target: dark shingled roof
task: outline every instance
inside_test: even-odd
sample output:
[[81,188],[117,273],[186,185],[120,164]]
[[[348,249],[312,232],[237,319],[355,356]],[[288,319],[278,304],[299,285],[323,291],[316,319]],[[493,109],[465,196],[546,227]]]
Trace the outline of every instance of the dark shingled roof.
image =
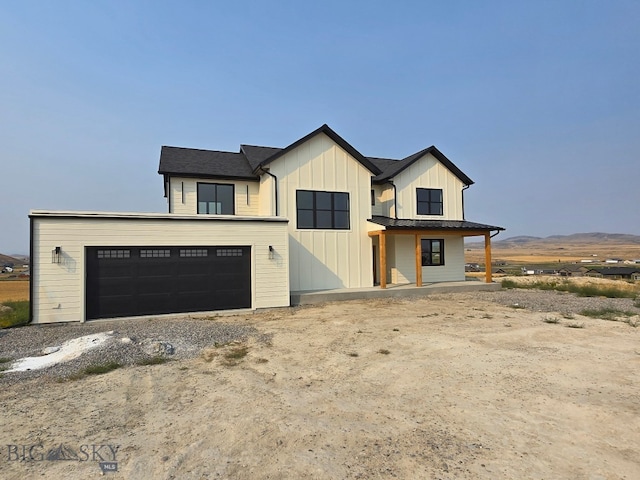
[[433,145],[401,160],[364,156],[329,127],[325,124],[287,147],[282,148],[248,145],[240,145],[240,152],[225,152],[166,146],[162,147],[160,160],[159,173],[192,177],[203,177],[257,180],[259,176],[259,169],[299,146],[320,133],[325,134],[352,156],[373,174],[373,183],[385,183],[428,153],[431,154],[444,165],[466,185],[475,183],[460,170]]
[[247,159],[251,167],[254,171],[259,167],[261,163],[278,153],[282,150],[281,148],[247,145],[241,145],[241,151]]
[[447,168],[466,185],[472,185],[474,182],[467,176],[452,162],[434,146],[432,146],[413,154],[401,160],[381,159],[371,158],[372,162],[376,164],[383,172],[372,179],[374,183],[384,183],[398,174],[427,154],[431,154]]
[[226,152],[175,147],[163,146],[161,152],[159,174],[169,174],[193,177],[209,177],[258,180],[246,157],[241,153]]
[[610,275],[630,275],[634,273],[640,273],[640,268],[632,267],[603,267],[599,268],[590,268],[589,271],[594,271],[600,273],[605,276]]
[[397,219],[381,216],[372,216],[371,222],[386,227],[387,230],[416,229],[443,230],[485,230],[490,231],[494,230],[501,231],[506,229],[501,227],[483,224],[462,220],[463,221],[451,220],[425,220]]

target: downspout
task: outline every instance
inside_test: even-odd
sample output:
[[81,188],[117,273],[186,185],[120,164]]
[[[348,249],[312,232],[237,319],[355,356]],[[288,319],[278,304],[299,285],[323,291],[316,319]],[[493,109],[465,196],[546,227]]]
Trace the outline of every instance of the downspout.
[[394,192],[394,215],[395,219],[398,219],[397,208],[397,190],[396,186],[391,179],[387,182],[392,185]]
[[274,190],[275,196],[275,217],[279,216],[279,206],[278,197],[279,199],[278,190],[278,180],[276,176],[269,171],[264,169],[260,166],[260,171],[269,175],[270,176],[274,179],[275,186]]
[[496,233],[495,233],[489,236],[491,237],[489,238],[493,238],[498,235],[501,231],[502,230],[497,230]]
[[165,189],[165,195],[168,199],[168,213],[173,213],[172,211],[171,198],[172,194],[171,189],[171,182],[170,178],[172,178],[168,175],[166,176]]
[[462,220],[465,220],[465,210],[464,195],[464,191],[470,187],[470,185],[464,185],[462,189]]
[[29,230],[30,229],[29,259],[29,322],[27,323],[33,323],[33,303],[34,299],[33,295],[34,287],[34,254],[34,219],[30,214],[29,218],[30,222]]

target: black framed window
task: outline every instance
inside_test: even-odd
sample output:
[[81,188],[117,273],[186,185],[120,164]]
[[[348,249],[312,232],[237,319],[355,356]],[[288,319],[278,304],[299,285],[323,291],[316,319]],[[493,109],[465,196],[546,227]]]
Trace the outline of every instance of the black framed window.
[[319,191],[297,190],[296,195],[297,219],[297,228],[302,229],[343,229],[348,230],[350,226],[349,203],[349,194],[345,192],[331,192]]
[[371,192],[371,206],[375,206],[375,190],[372,189]]
[[233,215],[235,211],[234,198],[234,185],[230,184],[198,183],[197,188],[197,200],[198,204],[197,209],[198,214],[212,214]]
[[422,266],[440,266],[445,264],[444,249],[444,239],[421,239],[422,259]]
[[443,215],[443,189],[437,189],[417,188],[417,214],[422,215]]

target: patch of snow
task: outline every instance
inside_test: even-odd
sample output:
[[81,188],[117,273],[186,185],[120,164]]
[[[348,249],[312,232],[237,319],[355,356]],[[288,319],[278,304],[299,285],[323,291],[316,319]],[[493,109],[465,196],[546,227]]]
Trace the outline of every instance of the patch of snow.
[[61,347],[59,346],[49,346],[51,347],[46,347],[42,350],[42,354],[44,355],[48,355],[52,353],[54,353],[60,350]]
[[78,357],[83,353],[104,343],[110,338],[113,332],[104,332],[75,338],[61,344],[58,350],[43,356],[33,357],[27,357],[17,360],[13,363],[12,368],[5,371],[5,373],[42,369],[59,363],[69,361]]

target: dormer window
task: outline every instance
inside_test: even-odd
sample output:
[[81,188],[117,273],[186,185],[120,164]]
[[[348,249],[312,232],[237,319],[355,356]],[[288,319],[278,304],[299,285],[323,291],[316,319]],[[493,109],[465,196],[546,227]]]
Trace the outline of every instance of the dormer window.
[[417,215],[443,215],[443,189],[437,189],[417,188]]
[[234,185],[230,184],[198,183],[197,190],[198,214],[234,215],[235,210],[234,201]]

